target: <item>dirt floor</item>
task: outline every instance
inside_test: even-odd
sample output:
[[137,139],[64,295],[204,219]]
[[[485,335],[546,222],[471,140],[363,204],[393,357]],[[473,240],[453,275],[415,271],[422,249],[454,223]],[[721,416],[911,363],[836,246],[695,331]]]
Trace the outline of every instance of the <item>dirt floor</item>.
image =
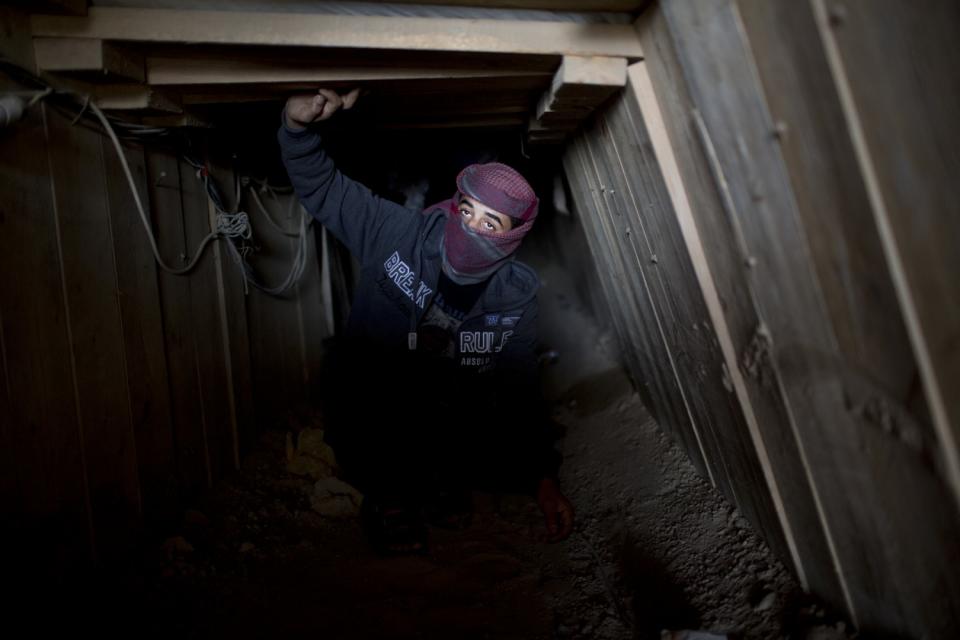
[[[561,482],[577,510],[576,530],[567,541],[552,545],[537,541],[543,523],[531,497],[475,494],[475,515],[463,532],[432,528],[429,556],[380,559],[367,545],[355,516],[358,497],[331,478],[330,453],[320,439],[322,420],[301,415],[282,428],[265,432],[258,449],[244,461],[243,471],[218,486],[186,514],[174,534],[150,545],[115,588],[120,597],[88,596],[98,604],[83,606],[91,630],[104,629],[104,620],[132,619],[138,636],[260,638],[448,638],[559,639],[702,638],[671,631],[706,630],[721,637],[832,640],[849,637],[844,625],[808,598],[731,505],[697,475],[681,451],[659,430],[612,357],[612,342],[546,273],[541,305],[551,320],[543,335],[554,352],[543,374],[556,421],[567,431],[558,445],[564,455]],[[286,434],[303,432],[299,442]]]

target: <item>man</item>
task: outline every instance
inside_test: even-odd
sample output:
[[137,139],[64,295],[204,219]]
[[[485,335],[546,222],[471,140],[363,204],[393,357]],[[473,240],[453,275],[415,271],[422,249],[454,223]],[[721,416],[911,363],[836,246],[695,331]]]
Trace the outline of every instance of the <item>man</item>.
[[546,520],[549,541],[564,539],[572,531],[573,509],[556,484],[558,456],[552,447],[540,401],[535,352],[538,280],[533,270],[512,258],[536,218],[538,201],[531,187],[517,172],[503,164],[470,165],[457,176],[457,196],[418,213],[383,199],[341,174],[322,148],[320,136],[308,127],[354,105],[358,89],[343,96],[322,88],[315,94],[290,96],[278,137],[289,178],[306,209],[345,245],[360,262],[361,271],[343,344],[328,357],[333,373],[326,387],[327,429],[347,476],[365,493],[365,522],[374,544],[387,553],[425,550],[425,530],[420,519],[424,505],[445,516],[467,487],[480,482],[488,487],[529,490],[535,495]]

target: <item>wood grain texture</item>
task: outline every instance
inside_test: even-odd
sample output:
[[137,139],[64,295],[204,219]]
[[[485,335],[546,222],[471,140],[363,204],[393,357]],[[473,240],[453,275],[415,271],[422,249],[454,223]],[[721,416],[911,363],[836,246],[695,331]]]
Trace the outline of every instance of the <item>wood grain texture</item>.
[[[754,268],[749,272],[759,316],[770,335],[767,375],[782,389],[796,432],[800,450],[851,615],[867,630],[888,633],[939,635],[956,623],[955,598],[956,580],[943,569],[957,558],[957,507],[929,459],[930,450],[902,435],[913,432],[909,415],[883,397],[848,364],[833,324],[804,217],[800,212],[789,169],[780,150],[777,134],[735,4],[728,1],[665,4],[664,10],[695,105],[700,109],[733,203],[731,222],[738,230]],[[897,550],[909,547],[915,550],[907,564]],[[742,364],[756,359],[749,348]]]
[[[205,436],[205,416],[202,405],[195,331],[192,316],[191,279],[160,271],[158,275],[160,300],[163,316],[163,324],[176,460],[178,486],[181,499],[194,495],[212,483]],[[193,179],[192,172],[181,177],[178,159],[167,151],[151,150],[147,155],[147,185],[150,196],[150,211],[161,256],[167,264],[176,267],[185,266],[188,249],[185,235],[181,189],[182,180]]]
[[[124,339],[124,358],[133,425],[144,520],[149,524],[169,522],[173,519],[177,504],[176,474],[167,363],[165,353],[162,310],[159,293],[157,269],[152,251],[115,149],[108,139],[101,137],[107,197],[117,274],[117,292],[120,306]],[[149,207],[145,152],[141,146],[124,146],[124,155],[138,186],[141,201]]]
[[37,69],[45,72],[68,73],[95,82],[111,82],[122,81],[145,82],[144,57],[138,52],[124,49],[118,45],[94,39],[76,38],[36,38],[33,39]]
[[504,65],[492,68],[437,66],[392,65],[388,67],[365,65],[359,66],[342,57],[337,65],[323,65],[307,61],[273,60],[260,58],[250,60],[195,57],[189,58],[149,56],[147,60],[147,80],[153,86],[173,85],[177,86],[194,85],[303,83],[322,85],[334,83],[353,84],[375,81],[430,80],[437,82],[459,78],[487,79],[492,80],[506,76],[537,76],[546,80],[550,75],[543,71],[519,69]]
[[99,135],[90,129],[72,126],[66,118],[58,114],[48,119],[50,170],[56,204],[57,229],[63,270],[65,303],[70,326],[71,345],[86,466],[86,476],[99,557],[105,559],[121,551],[138,523],[141,513],[136,449],[126,374],[122,321],[117,292],[117,277]]
[[[707,478],[728,495],[759,528],[768,534],[771,544],[787,562],[792,561],[748,430],[735,396],[724,387],[724,359],[717,342],[663,176],[658,159],[652,152],[648,124],[652,115],[643,113],[635,96],[639,88],[631,86],[585,129],[583,136],[593,167],[602,185],[602,197],[608,209],[598,213],[618,228],[618,233],[606,236],[620,245],[622,253],[631,257],[629,269],[635,279],[634,290],[645,298],[642,314],[625,320],[635,324],[646,315],[647,335],[661,354],[643,372],[644,379],[661,379],[660,390],[669,388],[670,381],[678,387],[683,413],[675,412],[675,423],[662,418],[660,422],[675,434],[687,450],[703,456]],[[656,403],[666,405],[670,401],[662,396]]]
[[[734,362],[727,361],[727,374],[732,381],[739,372],[748,397],[740,400],[745,412],[754,416],[763,454],[769,459],[775,491],[780,496],[788,529],[793,531],[795,562],[798,573],[804,584],[832,603],[843,606],[844,600],[792,425],[793,421],[781,391],[768,375],[759,375],[766,365],[760,362],[752,374],[741,369],[738,354],[748,353],[758,327],[762,325],[751,281],[748,251],[731,220],[732,212],[725,201],[723,175],[716,175],[694,117],[694,104],[683,80],[684,74],[663,11],[648,11],[636,25],[648,57],[645,62],[674,156],[723,314],[726,333],[735,354]],[[713,322],[719,334],[725,330]]]
[[77,37],[146,42],[339,47],[464,52],[618,56],[636,59],[643,57],[631,25],[585,24],[554,22],[301,14],[224,11],[191,11],[92,7],[85,18],[35,15],[32,19],[33,35],[49,37]]
[[605,298],[610,306],[612,319],[625,354],[626,362],[634,380],[642,385],[641,392],[651,403],[651,407],[658,419],[684,446],[698,470],[704,477],[711,478],[712,472],[707,468],[699,436],[692,421],[683,391],[673,370],[660,364],[671,362],[663,339],[660,318],[650,299],[649,286],[641,260],[649,260],[649,255],[641,259],[630,244],[629,234],[633,232],[619,209],[615,214],[610,208],[607,193],[613,187],[611,174],[603,173],[591,151],[589,133],[580,132],[563,158],[575,202],[578,219],[582,220],[593,258],[597,261]]
[[[840,9],[823,2],[812,2],[818,30],[824,43],[831,76],[835,83],[883,249],[917,363],[947,478],[960,506],[960,398],[953,391],[960,376],[960,285],[954,275],[960,266],[957,248],[960,238],[960,205],[951,193],[960,163],[954,143],[960,136],[960,80],[956,71],[960,61],[960,5],[940,0],[921,8],[892,2],[872,3],[855,2]],[[876,82],[869,78],[882,68],[885,83]]]
[[[189,276],[189,289],[190,329],[192,334],[196,356],[197,377],[200,408],[203,414],[202,428],[210,479],[222,477],[225,472],[234,468],[236,450],[232,420],[232,387],[226,370],[227,360],[219,300],[219,282],[214,251],[208,247]],[[211,232],[208,196],[194,168],[181,158],[179,166],[184,234],[188,260],[194,260],[198,248]]]
[[[257,420],[261,428],[285,424],[289,412],[303,408],[309,399],[304,371],[306,355],[301,328],[302,317],[297,294],[294,290],[281,297],[271,296],[252,288],[247,300],[247,319],[250,329],[250,351]],[[251,214],[251,223],[258,252],[249,259],[258,279],[265,286],[276,287],[286,278],[291,268],[295,251],[294,239],[282,234],[273,228],[246,195],[244,201]],[[291,196],[281,196],[276,199],[264,198],[263,203],[271,213],[274,221],[293,232],[299,219],[298,209],[289,207]]]
[[[217,296],[216,300],[221,326],[231,413],[230,417],[233,442],[232,462],[235,467],[239,467],[243,455],[255,446],[257,433],[254,408],[254,391],[251,374],[250,340],[247,316],[245,284],[240,267],[223,242],[217,242],[212,249],[216,266]],[[208,139],[206,151],[207,166],[214,167],[213,174],[221,178],[225,174],[221,167],[230,166],[221,147],[212,146]],[[233,193],[224,194],[228,208],[235,206]],[[212,203],[208,203],[208,216],[216,215]]]
[[678,372],[689,395],[689,406],[699,429],[708,460],[714,461],[716,483],[758,529],[764,533],[769,544],[788,566],[796,563],[795,552],[788,543],[783,524],[771,494],[769,463],[760,459],[764,452],[757,449],[755,427],[741,403],[747,399],[735,391],[738,363],[731,345],[721,346],[728,338],[722,322],[722,307],[715,296],[712,274],[703,258],[702,247],[689,210],[681,198],[679,178],[661,112],[653,97],[653,89],[644,62],[631,66],[627,93],[603,114],[610,127],[605,146],[615,152],[627,178],[632,202],[628,209],[636,212],[635,222],[644,232],[642,237],[651,256],[651,273],[659,282],[655,290],[656,302],[670,330],[664,333]]
[[111,84],[109,85],[93,85],[93,92],[96,102],[101,109],[165,114],[170,113],[182,113],[179,97],[146,85],[126,84]]
[[89,517],[82,442],[78,418],[53,202],[42,110],[32,110],[12,129],[3,130],[0,140],[0,263],[5,273],[17,275],[0,279],[0,313],[6,405],[0,425],[0,492],[4,505],[4,534],[21,546],[12,566],[48,576],[66,569],[57,562],[58,555],[72,562],[91,558],[92,539]]

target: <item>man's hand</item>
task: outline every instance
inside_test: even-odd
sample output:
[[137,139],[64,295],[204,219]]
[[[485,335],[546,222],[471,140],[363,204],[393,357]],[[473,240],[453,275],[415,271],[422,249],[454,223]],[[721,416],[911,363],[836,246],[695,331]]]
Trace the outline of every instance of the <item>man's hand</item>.
[[301,94],[290,96],[287,101],[285,108],[285,117],[287,126],[293,129],[301,129],[312,123],[329,119],[339,109],[350,109],[356,101],[361,89],[357,88],[342,96],[331,90],[320,88],[316,94]]
[[573,528],[574,514],[573,506],[560,490],[555,480],[551,478],[543,478],[540,482],[536,496],[539,507],[545,518],[547,533],[544,539],[548,542],[558,542],[568,537]]

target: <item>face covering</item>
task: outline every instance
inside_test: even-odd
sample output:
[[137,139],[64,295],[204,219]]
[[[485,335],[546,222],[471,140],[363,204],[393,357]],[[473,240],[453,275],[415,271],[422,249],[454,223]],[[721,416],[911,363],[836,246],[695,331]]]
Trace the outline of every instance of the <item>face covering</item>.
[[[469,165],[458,175],[457,182],[459,192],[449,204],[442,255],[444,273],[457,284],[472,284],[485,280],[513,256],[523,238],[531,229],[538,211],[538,201],[531,187],[519,173],[506,165],[498,163]],[[506,232],[477,231],[468,227],[459,212],[460,194],[467,195],[488,207],[513,219],[515,227]]]

